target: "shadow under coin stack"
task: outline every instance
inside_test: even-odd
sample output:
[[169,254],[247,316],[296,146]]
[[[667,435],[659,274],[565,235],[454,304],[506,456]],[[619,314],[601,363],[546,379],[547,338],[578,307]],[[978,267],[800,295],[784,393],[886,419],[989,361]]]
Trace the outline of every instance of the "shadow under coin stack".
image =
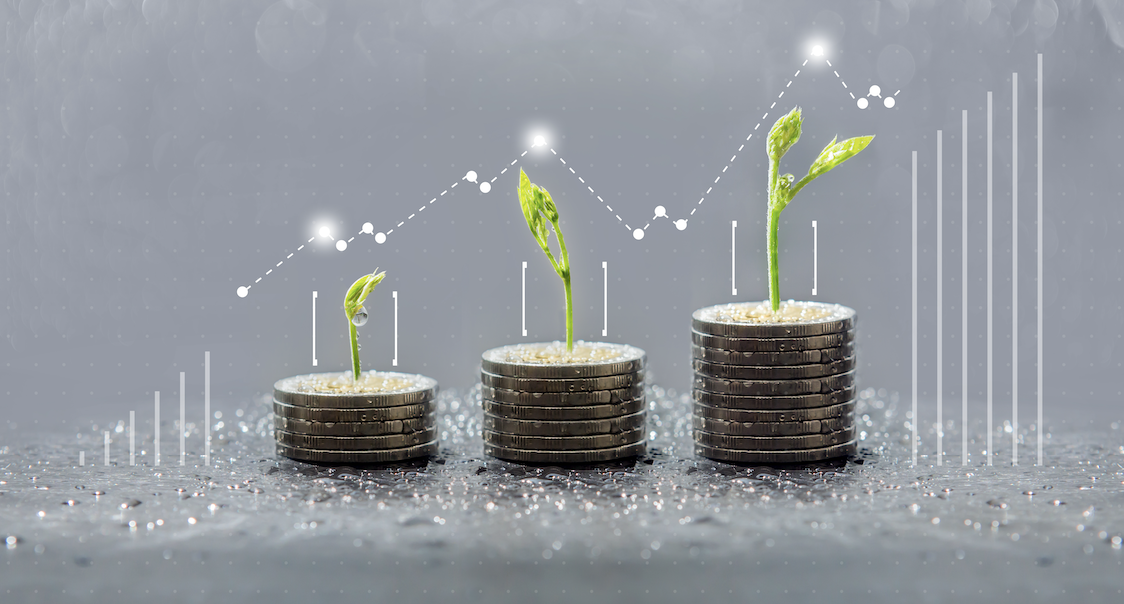
[[349,373],[314,374],[283,379],[274,385],[274,429],[279,455],[303,461],[331,464],[353,464],[394,462],[431,455],[437,453],[436,405],[437,381],[422,375],[371,371],[362,374],[356,383]]
[[567,352],[564,342],[510,345],[486,351],[482,357],[483,434],[485,453],[498,458],[525,463],[561,464],[603,462],[640,455],[646,452],[644,381],[645,353],[636,347],[617,344],[576,342],[572,351]]
[[854,403],[855,397],[854,310],[835,304],[787,301],[774,318],[768,302],[726,304],[699,309],[692,317],[693,389],[694,408],[693,425],[696,454],[716,460],[738,463],[799,463],[820,461],[849,455],[855,452]]

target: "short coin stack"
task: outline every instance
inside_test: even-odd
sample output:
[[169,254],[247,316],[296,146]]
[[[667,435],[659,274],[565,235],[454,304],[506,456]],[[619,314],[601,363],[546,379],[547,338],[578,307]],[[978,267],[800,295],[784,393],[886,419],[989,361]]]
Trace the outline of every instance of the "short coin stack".
[[551,464],[604,462],[643,454],[646,450],[644,380],[645,352],[637,348],[618,344],[575,342],[571,352],[563,342],[512,345],[488,350],[482,356],[482,394],[484,415],[483,436],[486,454],[510,461]]
[[854,404],[855,395],[854,310],[840,305],[787,301],[774,316],[768,302],[726,304],[699,309],[692,317],[693,387],[694,410],[693,423],[696,454],[717,460],[739,463],[798,463],[819,461],[849,455],[855,451]]
[[334,464],[387,463],[431,455],[437,452],[436,405],[437,381],[422,375],[371,371],[362,374],[356,382],[349,373],[313,374],[282,379],[274,385],[274,431],[279,455],[303,461]]

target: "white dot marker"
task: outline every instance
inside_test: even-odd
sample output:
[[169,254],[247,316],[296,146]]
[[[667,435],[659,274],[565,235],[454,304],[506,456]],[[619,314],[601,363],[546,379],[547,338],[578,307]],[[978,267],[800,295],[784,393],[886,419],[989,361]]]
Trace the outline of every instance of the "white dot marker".
[[488,193],[491,189],[491,185],[490,183],[485,181],[486,182],[481,182],[479,187],[481,192],[484,193]]
[[896,102],[894,97],[887,97],[884,99],[884,103],[885,107],[890,108],[895,107],[893,106],[897,103]]
[[660,206],[656,206],[654,211],[655,213],[655,217],[667,217],[666,210],[662,205]]
[[347,243],[345,240],[341,239],[337,241],[335,246],[337,250],[341,251],[341,252],[345,250],[347,247]]
[[385,242],[386,240],[386,234],[382,232],[380,232],[375,234],[375,239],[376,243],[381,244]]
[[373,224],[369,222],[367,222],[363,224],[362,228],[362,232],[368,234],[374,233],[373,232]]
[[319,236],[324,237],[329,237],[331,236],[329,227],[327,226],[321,226],[318,232]]
[[879,85],[872,85],[869,90],[868,96],[877,96],[881,98],[880,92],[881,92]]
[[241,298],[245,298],[248,294],[248,288],[245,286],[239,286],[236,291],[237,295]]
[[640,240],[644,238],[645,233],[643,229],[639,228],[638,228],[633,231],[633,235],[636,240]]
[[812,56],[822,56],[824,52],[822,45],[814,45],[811,52]]
[[680,219],[674,222],[677,229],[681,231],[684,230],[687,226],[687,220],[685,219]]
[[463,178],[463,179],[469,182],[476,183],[478,176],[476,172],[469,170]]
[[538,135],[534,137],[532,147],[545,146],[546,141],[543,135]]
[[857,99],[857,105],[859,109],[863,109],[867,108],[869,103],[865,97],[864,97]]

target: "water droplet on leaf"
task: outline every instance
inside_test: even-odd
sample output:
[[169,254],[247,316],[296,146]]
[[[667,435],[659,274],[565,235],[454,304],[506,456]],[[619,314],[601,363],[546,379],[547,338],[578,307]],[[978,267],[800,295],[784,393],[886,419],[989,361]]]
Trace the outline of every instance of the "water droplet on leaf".
[[368,315],[365,308],[361,307],[352,317],[352,323],[356,326],[362,326],[366,323],[368,319]]

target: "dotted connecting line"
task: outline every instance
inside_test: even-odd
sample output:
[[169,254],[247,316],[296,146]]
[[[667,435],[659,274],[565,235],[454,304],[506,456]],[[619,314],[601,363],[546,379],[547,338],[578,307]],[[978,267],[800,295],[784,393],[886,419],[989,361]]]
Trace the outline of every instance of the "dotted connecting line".
[[[787,83],[765,113],[733,155],[695,205],[690,212],[689,217],[694,215],[706,198],[731,166],[743,149],[767,118],[791,85],[799,75],[810,59],[805,59],[801,66]],[[675,221],[676,226],[680,231],[686,228],[687,219],[680,219]],[[659,206],[653,219],[667,216],[665,212],[661,212],[663,206]],[[643,228],[647,229],[648,224]]]
[[842,78],[838,72],[832,65],[829,60],[825,59],[825,61],[828,67],[832,68],[834,73],[841,83],[844,89],[849,93],[852,100],[856,99],[855,95],[850,91],[845,82]]
[[568,164],[565,159],[560,156],[554,148],[549,149],[559,160],[587,189],[593,196],[605,206],[608,211],[614,215],[618,222],[623,224],[626,229],[631,232],[632,228],[625,222],[617,212],[613,210],[605,200],[599,195],[593,189],[581,176],[577,174],[573,167]]
[[[475,172],[470,172],[426,203],[421,205],[417,210],[385,232],[375,232],[372,223],[366,222],[358,233],[345,240],[341,238],[337,240],[328,232],[322,231],[321,235],[334,240],[339,251],[344,251],[349,243],[353,242],[357,236],[365,234],[374,235],[375,241],[379,244],[384,243],[389,235],[397,229],[401,229],[405,224],[438,200],[449,193],[459,185],[461,180],[468,180],[476,184]],[[313,236],[262,275],[255,279],[253,284],[238,287],[236,292],[239,297],[245,297],[251,288],[282,265],[287,260],[291,258],[315,240],[317,236]],[[525,149],[517,158],[513,160],[496,175],[489,180],[479,183],[481,192],[488,193],[491,189],[491,184],[513,167],[522,158],[530,151]],[[472,179],[468,179],[471,174]]]

